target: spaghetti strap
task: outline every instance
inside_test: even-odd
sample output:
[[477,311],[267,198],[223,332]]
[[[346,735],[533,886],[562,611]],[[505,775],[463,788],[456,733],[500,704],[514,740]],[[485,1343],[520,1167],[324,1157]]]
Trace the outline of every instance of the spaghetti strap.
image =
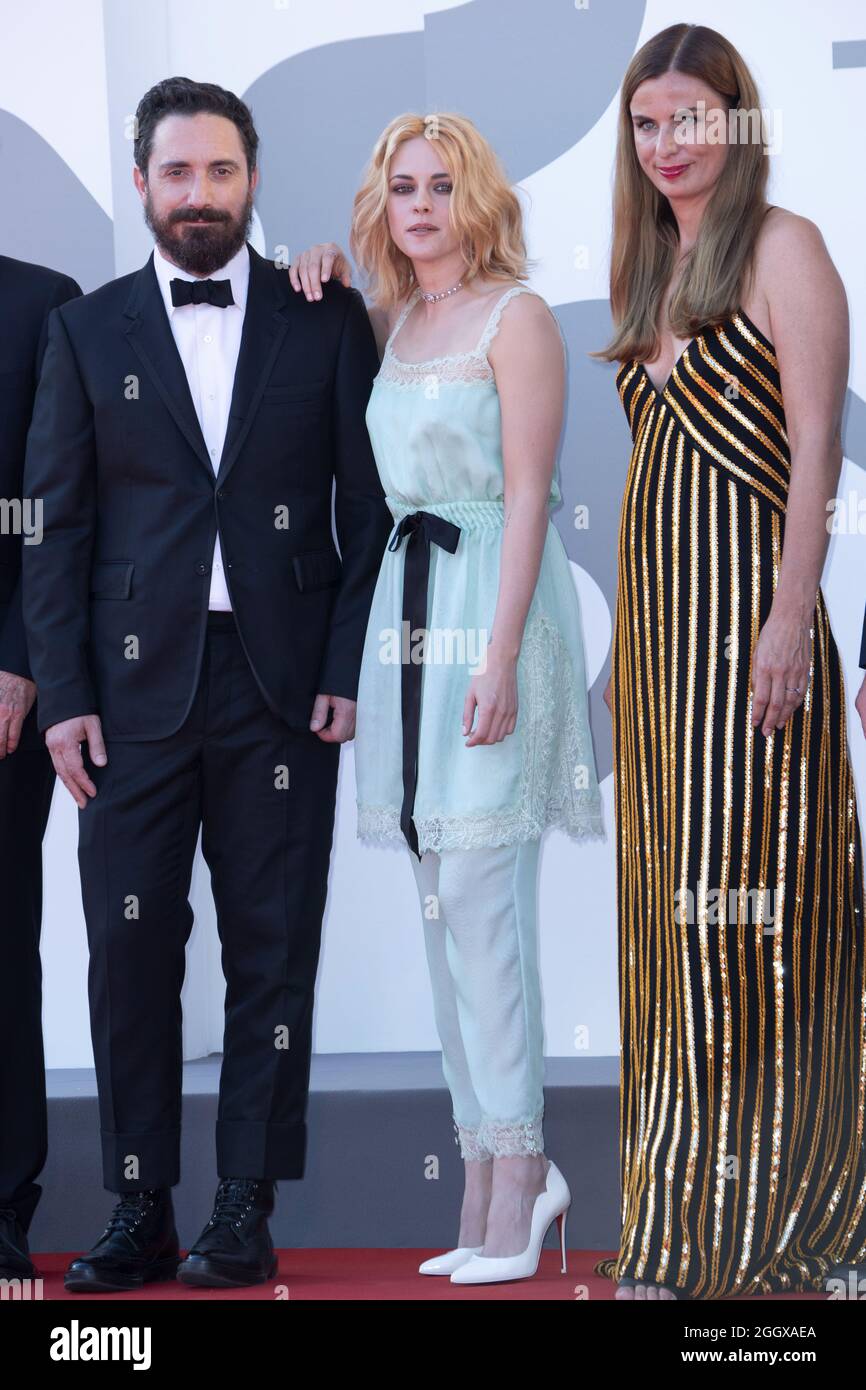
[[499,327],[502,310],[512,297],[521,293],[534,294],[544,302],[553,321],[556,325],[564,355],[567,360],[567,348],[564,336],[558,319],[551,307],[537,292],[524,285],[517,285],[511,287],[500,297],[491,314],[481,338],[475,350],[477,354],[485,356]]
[[514,285],[504,292],[494,305],[481,336],[474,350],[478,354],[486,354],[488,348],[499,327],[502,310],[512,297],[521,293],[537,293],[525,285]]
[[386,341],[386,351],[390,349],[392,343],[398,333],[415,302],[420,292],[420,288],[417,284],[410,293]]

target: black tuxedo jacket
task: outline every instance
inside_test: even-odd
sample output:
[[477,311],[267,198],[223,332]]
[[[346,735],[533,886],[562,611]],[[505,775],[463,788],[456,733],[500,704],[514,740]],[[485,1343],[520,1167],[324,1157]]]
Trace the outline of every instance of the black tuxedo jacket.
[[[321,302],[292,290],[287,273],[250,249],[250,281],[224,450],[215,476],[161,296],[153,263],[51,313],[44,365],[27,445],[25,487],[44,500],[43,542],[24,553],[24,614],[32,668],[39,688],[39,729],[88,712],[100,714],[106,736],[128,741],[161,739],[181,727],[194,698],[204,646],[214,540],[219,531],[227,584],[247,657],[268,707],[293,728],[308,730],[314,697],[322,692],[354,699],[372,594],[391,523],[365,425],[365,410],[379,360],[363,297],[335,282],[326,284]],[[339,552],[333,543],[331,517],[333,480]]]
[[866,612],[864,612],[864,621],[861,642],[861,646],[859,664],[861,668],[866,668]]
[[[7,503],[22,499],[26,439],[47,339],[48,316],[53,308],[82,293],[76,281],[48,268],[0,255],[0,497]],[[13,514],[10,508],[6,514],[9,523],[0,526],[0,670],[31,678],[22,613],[21,578],[22,535],[11,528]]]

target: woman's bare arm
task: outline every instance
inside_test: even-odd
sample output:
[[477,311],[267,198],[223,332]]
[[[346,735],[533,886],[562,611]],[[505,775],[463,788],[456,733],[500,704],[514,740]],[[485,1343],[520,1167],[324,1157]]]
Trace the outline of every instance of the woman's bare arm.
[[836,493],[842,461],[841,426],[848,374],[849,350],[848,308],[844,288],[818,228],[807,219],[789,213],[769,223],[760,241],[756,265],[756,282],[766,299],[782,385],[791,462],[791,475],[785,522],[785,534],[774,601],[753,655],[753,725],[761,722],[764,735],[781,728],[803,699],[811,660],[810,630],[829,539],[828,503]]
[[464,732],[471,727],[476,702],[479,708],[478,725],[465,746],[498,741],[514,730],[517,714],[516,665],[522,643],[525,624],[538,577],[549,521],[548,499],[562,425],[565,391],[565,365],[562,341],[548,306],[537,296],[528,294],[515,297],[506,308],[488,357],[495,373],[500,402],[504,480],[504,526],[501,547],[500,578],[485,673],[472,678],[464,709]]

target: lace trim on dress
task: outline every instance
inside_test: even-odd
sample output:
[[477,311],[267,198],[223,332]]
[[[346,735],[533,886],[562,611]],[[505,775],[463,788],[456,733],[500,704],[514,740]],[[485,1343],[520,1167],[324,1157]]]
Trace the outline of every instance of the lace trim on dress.
[[463,1159],[482,1161],[495,1157],[532,1155],[543,1153],[543,1110],[539,1110],[535,1115],[521,1121],[500,1121],[484,1117],[478,1127],[472,1128],[461,1125],[454,1119],[455,1141]]
[[[538,838],[548,825],[557,826],[577,841],[605,838],[600,792],[593,777],[591,786],[579,786],[581,769],[593,770],[594,762],[587,722],[579,717],[579,706],[569,654],[556,624],[538,610],[528,618],[518,663],[522,696],[527,708],[527,721],[522,731],[523,749],[520,803],[486,815],[438,815],[415,818],[421,852],[501,846]],[[357,834],[360,839],[407,842],[400,829],[400,806],[375,806],[358,802]]]
[[461,1157],[465,1160],[486,1161],[493,1156],[479,1140],[479,1129],[463,1126],[453,1119],[455,1135],[455,1143],[459,1148]]
[[498,300],[489,317],[481,337],[475,347],[465,352],[437,357],[419,362],[405,362],[394,355],[392,345],[409,312],[417,300],[420,290],[416,287],[403,309],[387,341],[377,381],[398,387],[414,387],[423,386],[434,392],[439,383],[473,385],[484,382],[495,384],[495,375],[486,355],[489,347],[498,329],[503,308],[518,293],[537,293],[526,286],[518,285],[509,288]]

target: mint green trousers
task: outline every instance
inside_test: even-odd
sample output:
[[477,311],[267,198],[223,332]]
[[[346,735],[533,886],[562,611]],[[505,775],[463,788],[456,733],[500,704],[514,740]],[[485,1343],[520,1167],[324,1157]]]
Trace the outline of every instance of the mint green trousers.
[[537,879],[540,839],[509,846],[424,852],[420,861],[409,851],[419,893],[436,1022],[442,1049],[443,1073],[451,1095],[455,1138],[463,1158],[477,1159],[543,1153],[543,1038],[537,931]]

